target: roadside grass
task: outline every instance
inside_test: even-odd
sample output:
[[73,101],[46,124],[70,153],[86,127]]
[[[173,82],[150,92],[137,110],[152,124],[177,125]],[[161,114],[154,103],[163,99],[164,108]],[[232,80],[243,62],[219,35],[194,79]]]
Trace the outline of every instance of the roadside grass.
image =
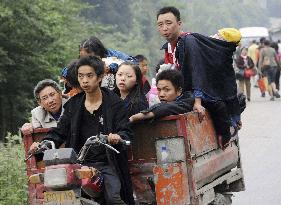
[[24,160],[24,148],[21,137],[18,135],[12,135],[8,133],[6,138],[6,142],[3,144],[0,143],[0,205],[23,205],[27,204],[27,187],[26,166]]

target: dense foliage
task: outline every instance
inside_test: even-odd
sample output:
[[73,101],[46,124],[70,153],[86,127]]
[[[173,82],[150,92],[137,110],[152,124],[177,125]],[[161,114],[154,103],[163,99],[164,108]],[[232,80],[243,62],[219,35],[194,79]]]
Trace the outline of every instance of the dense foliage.
[[0,194],[0,205],[22,205],[27,204],[27,186],[26,167],[24,161],[24,149],[19,136],[15,135],[8,134],[6,140],[8,141],[4,145],[0,145],[1,152],[0,153]]
[[16,132],[19,126],[26,121],[32,107],[34,107],[32,92],[33,88],[38,81],[47,78],[57,78],[60,68],[64,66],[68,63],[70,59],[78,56],[78,45],[80,41],[88,36],[92,33],[102,29],[99,25],[90,22],[79,16],[81,10],[86,8],[87,5],[82,5],[79,1],[73,0],[39,0],[35,1],[29,0],[0,0],[0,142],[8,131]]

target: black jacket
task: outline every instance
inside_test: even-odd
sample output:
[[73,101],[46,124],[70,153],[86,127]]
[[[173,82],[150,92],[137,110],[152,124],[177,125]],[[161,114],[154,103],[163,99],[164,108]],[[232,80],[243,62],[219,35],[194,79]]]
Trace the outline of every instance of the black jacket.
[[169,102],[163,102],[156,104],[145,110],[141,112],[144,113],[153,112],[154,116],[155,114],[154,119],[156,119],[171,115],[174,115],[186,113],[192,111],[194,102],[194,99],[191,92],[187,92],[182,95],[178,97],[175,101]]
[[[64,112],[56,128],[52,128],[47,135],[47,139],[53,140],[57,146],[65,142],[67,147],[73,148],[78,153],[82,147],[79,147],[79,130],[81,122],[82,107],[84,103],[85,99],[85,93],[83,92],[76,95],[70,99],[68,101],[64,106]],[[102,110],[104,118],[104,122],[105,134],[114,133],[119,134],[124,140],[129,140],[133,137],[133,133],[131,129],[127,126],[128,118],[124,103],[116,94],[106,88],[102,88],[103,102]],[[119,144],[114,147],[121,152],[117,157],[116,153],[108,149],[106,150],[109,164],[115,167],[118,173],[121,183],[122,188],[121,192],[121,196],[124,201],[128,204],[134,204],[133,199],[131,183],[130,178],[127,161],[127,152],[125,148]]]
[[[177,44],[176,57],[178,59],[179,67],[184,77],[184,91],[192,91],[195,89],[201,91],[208,96],[215,100],[220,100],[226,103],[228,111],[231,116],[240,114],[241,113],[237,96],[237,88],[234,70],[232,64],[233,63],[232,56],[236,48],[235,44],[205,36],[197,33],[193,33],[182,36],[180,36]],[[162,48],[166,49],[164,44]]]
[[254,64],[252,59],[248,56],[247,57],[247,65],[245,65],[244,60],[242,56],[239,56],[236,61],[236,64],[238,68],[243,70],[247,68],[252,68],[250,69],[254,68]]
[[150,84],[146,78],[143,78],[143,92],[145,95],[149,92],[151,88]]
[[147,100],[144,94],[142,92],[139,97],[133,97],[132,94],[129,94],[124,100],[125,105],[128,115],[128,117],[130,117],[135,114],[139,113],[140,111],[145,109],[148,108],[149,105]]

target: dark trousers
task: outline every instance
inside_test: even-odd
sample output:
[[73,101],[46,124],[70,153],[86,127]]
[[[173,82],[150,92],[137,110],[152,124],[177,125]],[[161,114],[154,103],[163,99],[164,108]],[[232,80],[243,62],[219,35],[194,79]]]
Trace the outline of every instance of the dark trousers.
[[120,180],[115,170],[109,164],[101,162],[97,162],[99,163],[87,164],[87,166],[91,166],[99,170],[102,174],[104,178],[104,188],[103,192],[104,200],[100,201],[99,202],[104,205],[126,205],[126,204],[121,198],[120,193],[121,185]]
[[276,88],[278,91],[280,88],[280,71],[281,70],[277,69],[275,80]]
[[216,131],[217,135],[221,135],[223,139],[223,141],[228,142],[231,136],[230,129],[231,124],[229,115],[225,103],[222,101],[211,102],[209,101],[203,101],[202,105],[207,109],[210,114],[211,117]]

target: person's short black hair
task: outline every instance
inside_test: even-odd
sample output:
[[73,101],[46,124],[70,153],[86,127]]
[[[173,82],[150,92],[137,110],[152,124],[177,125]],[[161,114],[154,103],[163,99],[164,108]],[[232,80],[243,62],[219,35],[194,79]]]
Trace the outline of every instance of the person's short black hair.
[[181,20],[180,14],[180,11],[176,8],[171,6],[167,7],[164,7],[160,9],[157,13],[157,21],[159,16],[159,15],[168,13],[172,13],[176,18],[178,22],[179,21]]
[[264,45],[269,46],[270,46],[270,41],[266,39],[264,42]]
[[276,53],[278,53],[279,49],[278,43],[276,42],[271,42],[271,45],[270,46],[275,49]]
[[77,65],[78,61],[79,60],[74,60],[67,66],[67,70],[66,79],[68,83],[69,83],[71,87],[75,87],[76,88],[80,86],[78,80],[76,70]]
[[265,37],[261,37],[260,40],[260,44],[263,44],[265,42],[266,38]]
[[84,49],[88,52],[86,53],[94,53],[94,55],[99,56],[101,58],[105,58],[107,54],[107,50],[105,46],[103,44],[97,37],[93,36],[88,39],[83,41],[82,41],[79,47],[79,50]]
[[84,56],[86,57],[81,57],[78,61],[76,67],[76,76],[78,73],[79,67],[86,65],[87,65],[93,68],[97,76],[98,77],[99,77],[104,74],[104,62],[99,57],[95,56]]
[[49,79],[45,79],[40,81],[39,81],[35,87],[34,88],[34,96],[36,100],[40,102],[40,97],[39,95],[41,91],[45,88],[49,86],[54,88],[58,93],[61,93],[60,87],[59,87],[58,83],[57,83],[53,80]]
[[240,49],[240,53],[245,49],[247,52],[248,50],[248,48],[244,46],[243,45]]
[[177,91],[181,89],[183,89],[184,85],[184,78],[181,72],[177,70],[169,69],[167,70],[165,70],[159,73],[156,78],[156,83],[157,85],[160,80],[166,80],[170,81]]
[[145,60],[147,60],[147,58],[143,55],[139,54],[133,57],[137,60],[138,64],[139,63]]

